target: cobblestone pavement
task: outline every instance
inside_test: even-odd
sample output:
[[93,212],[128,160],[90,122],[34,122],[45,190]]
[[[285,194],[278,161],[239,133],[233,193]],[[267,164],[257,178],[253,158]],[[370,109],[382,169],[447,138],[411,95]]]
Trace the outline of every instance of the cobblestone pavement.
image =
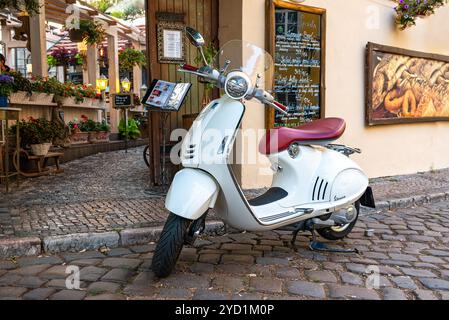
[[[119,229],[157,226],[163,224],[167,214],[164,208],[164,198],[159,190],[151,189],[148,182],[149,174],[142,157],[143,147],[131,149],[127,153],[121,151],[99,154],[63,164],[65,173],[32,179],[22,179],[20,187],[8,195],[0,194],[0,238],[15,236],[43,236],[91,232],[113,231]],[[375,179],[371,182],[377,200],[381,200],[437,192],[447,192],[449,188],[449,169],[422,174]],[[254,196],[257,192],[248,192],[249,197]]]
[[[333,245],[358,249],[361,254],[325,253],[310,252],[307,247],[308,239],[303,235],[297,239],[298,252],[294,252],[288,244],[292,236],[285,232],[247,233],[226,234],[222,236],[201,238],[194,247],[184,248],[174,274],[166,279],[155,279],[150,268],[155,243],[127,248],[36,257],[25,257],[0,262],[0,298],[11,299],[245,299],[449,299],[449,201],[426,206],[389,212],[381,212],[361,217],[350,237]],[[67,290],[66,285],[67,267],[79,266],[81,283],[80,290]],[[379,288],[369,289],[367,285],[368,273],[376,268],[380,272],[378,280]],[[365,236],[366,229],[374,229],[373,237]]]

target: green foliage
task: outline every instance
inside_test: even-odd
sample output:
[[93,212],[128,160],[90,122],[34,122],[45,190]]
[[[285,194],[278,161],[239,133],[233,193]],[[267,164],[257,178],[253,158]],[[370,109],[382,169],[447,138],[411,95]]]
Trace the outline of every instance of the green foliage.
[[129,119],[128,122],[128,127],[127,130],[125,124],[126,124],[125,120],[122,119],[119,124],[119,127],[118,127],[120,135],[123,138],[128,138],[128,140],[134,140],[138,139],[141,135],[138,124],[134,119]]
[[90,3],[92,6],[98,10],[103,13],[106,13],[107,10],[113,6],[114,6],[114,2],[110,0],[95,0]]
[[[218,51],[214,45],[213,43],[212,43],[207,46],[203,47],[203,50],[205,58],[208,64],[211,65],[214,63],[214,59],[215,59],[218,53]],[[196,65],[200,65],[204,64],[204,61],[202,56],[200,52],[197,57],[196,57],[194,61]],[[206,83],[204,89],[205,87],[205,94],[208,95],[211,90],[216,86],[212,85],[214,84]]]
[[57,63],[56,58],[51,55],[47,55],[47,63],[50,68],[52,67],[56,67],[57,65]]
[[119,53],[119,66],[121,70],[126,71],[132,71],[133,67],[136,66],[142,66],[146,65],[146,55],[142,52],[138,50],[136,50],[132,48],[126,48]]
[[447,4],[448,0],[398,0],[398,5],[395,10],[397,14],[396,23],[401,27],[399,28],[403,30],[411,26],[416,25],[416,18],[420,16],[426,16],[434,14],[436,8],[440,7]]
[[126,20],[133,20],[139,17],[144,15],[145,11],[132,5],[126,8],[123,13],[123,19]]
[[40,5],[38,0],[0,0],[0,11],[6,9],[11,9],[15,11],[20,12],[24,11],[28,13],[30,15],[39,14]]

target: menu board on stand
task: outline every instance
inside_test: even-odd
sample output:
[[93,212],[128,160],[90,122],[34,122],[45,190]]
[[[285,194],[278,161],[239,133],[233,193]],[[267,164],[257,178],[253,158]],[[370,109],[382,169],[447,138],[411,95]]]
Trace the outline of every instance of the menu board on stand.
[[325,17],[326,13],[325,9],[311,7],[278,0],[267,0],[269,12],[267,24],[270,28],[268,46],[275,62],[274,81],[271,85],[276,100],[289,107],[289,115],[285,116],[273,110],[267,110],[267,127],[271,128],[280,126],[293,127],[324,117],[324,99],[325,61],[325,38],[326,22]]

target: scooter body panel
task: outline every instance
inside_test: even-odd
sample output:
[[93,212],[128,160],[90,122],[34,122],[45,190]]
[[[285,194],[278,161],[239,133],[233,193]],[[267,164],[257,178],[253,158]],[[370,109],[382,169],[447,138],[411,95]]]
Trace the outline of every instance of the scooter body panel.
[[214,207],[219,192],[219,188],[214,179],[208,174],[200,170],[187,168],[178,172],[175,176],[172,184],[167,195],[165,205],[167,210],[177,215],[190,220],[197,220],[210,208]]
[[[182,165],[187,168],[176,176],[167,197],[167,209],[189,219],[199,218],[209,208],[213,206],[217,214],[228,224],[238,229],[252,231],[263,231],[276,229],[318,216],[331,213],[352,204],[362,196],[368,185],[368,178],[352,160],[338,152],[321,147],[301,145],[299,155],[294,159],[285,151],[268,156],[274,167],[283,168],[274,174],[272,187],[280,187],[288,193],[285,198],[259,206],[251,206],[245,197],[233,174],[231,167],[228,163],[238,129],[246,108],[242,103],[225,96],[210,103],[198,117],[184,140],[181,153]],[[195,175],[193,171],[201,172]]]

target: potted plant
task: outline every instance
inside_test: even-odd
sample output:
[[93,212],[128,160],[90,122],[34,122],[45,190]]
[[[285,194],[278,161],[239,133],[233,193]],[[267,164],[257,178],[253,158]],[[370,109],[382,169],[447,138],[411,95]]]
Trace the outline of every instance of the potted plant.
[[13,71],[6,73],[14,79],[13,84],[13,91],[10,96],[10,103],[15,104],[21,104],[29,102],[30,97],[32,93],[32,86],[30,80],[26,78],[19,72]]
[[[37,156],[45,156],[48,152],[52,144],[52,141],[55,136],[54,125],[52,122],[47,120],[43,118],[37,119],[30,117],[29,121],[22,120],[19,125],[19,129],[21,138],[21,146],[25,149],[30,148],[32,153]],[[15,132],[15,125],[10,129]]]
[[92,46],[96,44],[101,42],[105,36],[105,31],[99,22],[94,21],[90,20],[79,20],[79,28],[67,28],[69,32],[69,36],[72,42],[80,42],[85,41],[87,45],[91,45]]
[[435,9],[444,5],[447,4],[448,0],[397,0],[398,6],[394,8],[397,14],[396,22],[401,30],[403,30],[411,26],[416,25],[416,18],[422,18],[430,15],[435,13]]
[[141,135],[137,121],[133,119],[129,119],[128,122],[128,128],[126,128],[126,124],[125,120],[122,119],[119,124],[119,128],[118,126],[120,136],[124,139],[133,140],[134,140],[138,139]]
[[13,90],[13,83],[14,79],[11,76],[7,75],[1,75],[0,73],[0,107],[4,108],[8,106],[8,98],[11,94]]

